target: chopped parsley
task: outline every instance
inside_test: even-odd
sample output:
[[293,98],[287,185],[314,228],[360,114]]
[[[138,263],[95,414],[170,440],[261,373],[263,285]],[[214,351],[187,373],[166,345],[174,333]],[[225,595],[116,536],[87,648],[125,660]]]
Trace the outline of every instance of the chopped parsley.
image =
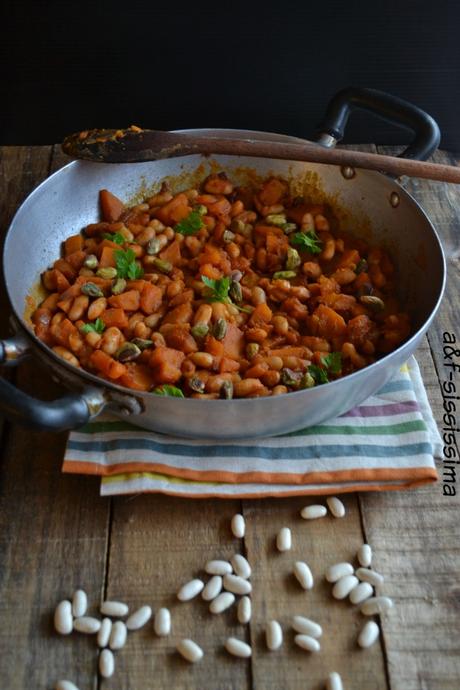
[[313,254],[317,254],[321,253],[322,249],[322,243],[314,230],[312,230],[306,233],[300,232],[294,234],[291,240],[292,243],[301,247],[301,249],[306,250]]
[[230,277],[226,277],[219,279],[212,279],[202,275],[201,278],[202,282],[206,285],[208,289],[207,300],[210,302],[216,302],[231,303],[231,300],[229,296],[229,291],[231,283]]
[[183,392],[178,388],[174,386],[166,384],[157,387],[152,391],[155,395],[173,397],[184,398]]
[[341,353],[339,352],[334,352],[326,355],[322,355],[321,358],[322,367],[313,364],[308,367],[308,373],[314,378],[316,385],[327,383],[329,382],[329,378],[328,374],[338,374],[342,368]]
[[143,270],[137,263],[135,254],[132,249],[127,249],[126,251],[120,250],[114,251],[116,264],[117,274],[119,278],[126,278],[134,280],[141,278],[144,274]]
[[88,323],[84,324],[81,328],[81,332],[85,334],[93,332],[100,334],[104,331],[105,327],[105,323],[101,318],[97,318],[93,323]]
[[121,234],[116,232],[117,233],[103,233],[102,238],[106,239],[119,245],[123,245],[126,241],[126,238],[122,235]]
[[174,228],[175,232],[179,233],[183,235],[193,235],[197,233],[204,225],[202,217],[198,210],[192,210],[186,217],[176,224]]

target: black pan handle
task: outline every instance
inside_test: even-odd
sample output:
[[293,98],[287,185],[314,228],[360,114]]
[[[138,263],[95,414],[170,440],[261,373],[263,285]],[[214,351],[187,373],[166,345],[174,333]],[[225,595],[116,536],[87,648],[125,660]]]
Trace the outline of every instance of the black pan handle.
[[[99,414],[107,403],[102,392],[95,388],[87,388],[78,393],[69,393],[54,401],[43,401],[27,394],[5,379],[0,377],[0,412],[10,421],[30,428],[56,432],[74,429],[83,425]],[[11,339],[0,341],[0,364],[14,366],[24,357],[28,355],[28,341],[18,334]]]
[[[357,109],[368,111],[384,119],[414,132],[415,136],[410,145],[401,153],[399,157],[421,160],[427,160],[437,148],[440,142],[440,130],[435,120],[420,108],[400,98],[378,90],[364,88],[348,87],[335,95],[329,103],[323,120],[318,129],[321,134],[331,136],[331,141],[326,143],[332,145],[343,138],[348,119],[351,113]],[[321,141],[321,135],[317,138]]]

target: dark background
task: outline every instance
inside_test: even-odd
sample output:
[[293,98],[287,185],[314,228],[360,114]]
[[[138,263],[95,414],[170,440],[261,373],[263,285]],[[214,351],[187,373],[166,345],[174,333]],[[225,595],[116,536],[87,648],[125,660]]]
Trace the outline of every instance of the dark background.
[[[44,144],[61,140],[69,132],[95,127],[124,127],[133,124],[166,129],[209,126],[260,129],[311,137],[332,94],[349,84],[387,90],[417,104],[436,118],[442,130],[442,147],[460,151],[460,78],[459,41],[460,3],[435,1],[365,2],[331,0],[327,2],[236,2],[207,5],[199,3],[102,0],[93,4],[52,0],[31,2],[4,0],[0,36],[2,103],[0,110],[0,144]],[[411,135],[373,117],[356,114],[350,122],[346,142],[404,143]]]

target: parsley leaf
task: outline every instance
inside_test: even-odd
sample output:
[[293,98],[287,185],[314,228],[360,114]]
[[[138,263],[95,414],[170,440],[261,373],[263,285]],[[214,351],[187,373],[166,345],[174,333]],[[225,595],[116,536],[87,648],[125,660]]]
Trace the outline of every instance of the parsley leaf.
[[136,257],[134,252],[131,248],[125,251],[121,250],[117,250],[114,252],[118,278],[126,278],[134,280],[140,278],[144,275],[144,271],[136,262]]
[[322,241],[318,237],[315,231],[313,230],[306,233],[295,233],[292,239],[292,244],[299,245],[303,250],[307,250],[313,254],[317,254],[321,253],[322,249]]
[[333,352],[328,354],[321,357],[321,361],[326,368],[327,368],[329,372],[333,374],[337,374],[340,372],[342,365],[342,360],[341,362],[342,357],[340,352]]
[[183,235],[193,235],[197,233],[204,225],[203,219],[201,214],[196,210],[192,210],[185,218],[175,225],[174,230],[179,233]]
[[231,282],[230,277],[225,277],[217,280],[209,278],[205,276],[201,276],[202,282],[207,286],[208,290],[207,298],[209,302],[219,302],[230,303],[229,291]]
[[313,364],[308,367],[308,372],[314,379],[316,384],[321,384],[329,382],[328,374],[337,374],[340,372],[342,365],[342,357],[340,352],[334,352],[321,356],[321,362],[324,368],[318,366]]
[[86,323],[81,327],[80,331],[85,334],[93,332],[100,334],[104,331],[105,327],[105,323],[101,318],[97,318],[93,323]]
[[164,396],[184,398],[183,392],[178,388],[174,386],[166,384],[164,384],[158,387],[157,387],[152,391],[155,395]]
[[119,245],[123,245],[126,241],[125,237],[119,233],[103,233],[102,238],[106,239]]

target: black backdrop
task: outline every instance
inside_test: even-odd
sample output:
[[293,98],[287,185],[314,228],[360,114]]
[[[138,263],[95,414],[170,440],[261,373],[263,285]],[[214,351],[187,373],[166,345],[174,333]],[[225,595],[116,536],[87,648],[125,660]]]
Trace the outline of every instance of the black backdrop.
[[[0,113],[0,144],[39,144],[59,141],[66,133],[90,127],[123,127],[131,124],[168,129],[207,126],[250,128],[311,136],[332,93],[350,84],[386,90],[416,103],[435,117],[441,126],[443,147],[460,150],[460,60],[458,34],[460,7],[459,2],[415,0],[380,2],[348,0],[323,2],[227,2],[214,4],[135,0],[83,2],[3,0],[3,17],[0,29],[0,73],[2,93]],[[355,115],[347,133],[347,142],[403,143],[411,137],[378,119]]]

